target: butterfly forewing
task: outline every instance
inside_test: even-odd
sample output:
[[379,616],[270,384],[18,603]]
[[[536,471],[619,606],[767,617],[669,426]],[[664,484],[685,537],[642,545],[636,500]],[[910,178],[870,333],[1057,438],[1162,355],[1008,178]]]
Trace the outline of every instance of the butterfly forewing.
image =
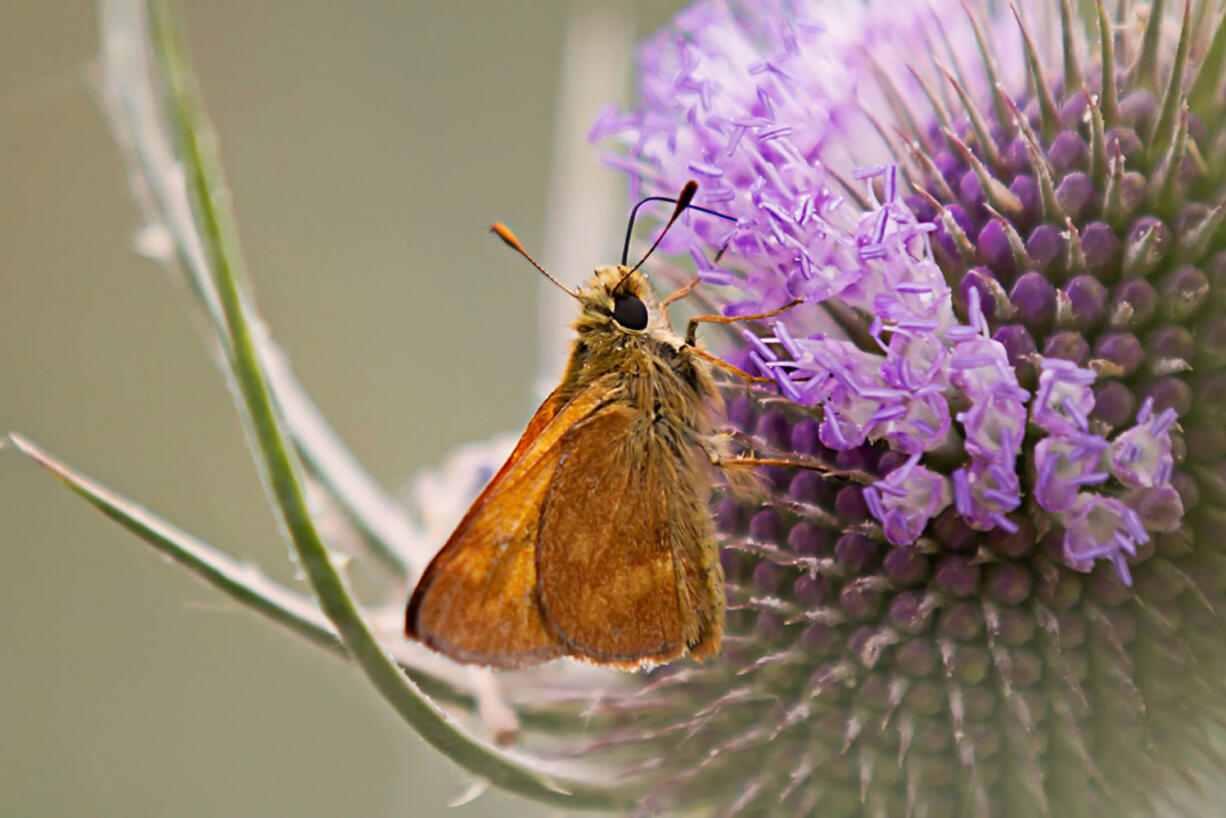
[[406,611],[406,634],[460,661],[512,668],[537,663],[567,652],[544,623],[536,597],[535,548],[538,534],[539,510],[562,455],[561,442],[568,429],[599,406],[600,394],[590,389],[559,408],[553,395],[542,404],[508,460],[475,502],[439,554],[429,563]]

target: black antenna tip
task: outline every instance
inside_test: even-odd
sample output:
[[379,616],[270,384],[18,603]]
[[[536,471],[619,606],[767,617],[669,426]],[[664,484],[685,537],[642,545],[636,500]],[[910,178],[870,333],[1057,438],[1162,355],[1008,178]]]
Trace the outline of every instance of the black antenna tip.
[[691,204],[698,189],[698,183],[692,179],[685,183],[677,198],[677,204],[675,212],[679,215],[683,211]]

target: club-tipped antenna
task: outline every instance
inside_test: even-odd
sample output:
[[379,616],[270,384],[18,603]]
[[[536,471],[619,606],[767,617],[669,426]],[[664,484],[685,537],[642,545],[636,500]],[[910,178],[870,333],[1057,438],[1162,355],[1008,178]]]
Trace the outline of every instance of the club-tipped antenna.
[[556,286],[575,299],[579,299],[578,293],[564,285],[555,278],[538,262],[527,252],[520,242],[508,228],[499,222],[495,222],[490,228],[491,232],[498,236],[503,242],[526,259],[540,272]]
[[677,198],[655,196],[643,198],[635,205],[630,214],[626,231],[621,258],[621,264],[625,267],[628,257],[628,251],[633,229],[638,211],[644,205],[651,202],[664,202],[676,204],[675,209],[666,226],[650,249],[633,269],[638,269],[646,259],[656,248],[662,238],[672,224],[686,208],[727,220],[735,222],[736,218],[727,214],[692,204],[692,199],[697,190],[697,182],[690,180],[686,184]]

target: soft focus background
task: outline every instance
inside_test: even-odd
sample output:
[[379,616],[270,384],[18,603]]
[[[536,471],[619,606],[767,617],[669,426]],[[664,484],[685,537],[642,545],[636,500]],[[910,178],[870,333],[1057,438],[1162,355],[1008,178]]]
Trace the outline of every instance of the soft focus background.
[[[490,220],[503,219],[546,257],[545,220],[568,2],[508,3],[448,0],[380,4],[199,1],[183,3],[191,44],[233,189],[249,265],[263,311],[314,397],[359,455],[385,484],[396,485],[461,442],[521,427],[533,406],[539,277],[485,232]],[[538,807],[493,793],[455,811],[445,806],[465,789],[465,777],[407,730],[355,671],[225,602],[12,453],[0,453],[0,549],[0,816],[393,816],[538,814]],[[84,77],[95,49],[96,19],[88,4],[8,0],[0,33],[0,430],[20,430],[76,466],[189,530],[292,583],[294,576],[256,477],[222,381],[206,357],[180,294],[159,268],[128,250],[137,220],[120,161]],[[618,0],[599,4],[637,32],[652,30],[681,4],[675,0]],[[578,270],[555,270],[564,281],[579,281],[593,265],[615,260],[625,205],[614,200],[615,219]],[[578,140],[563,142],[597,175],[596,152]]]

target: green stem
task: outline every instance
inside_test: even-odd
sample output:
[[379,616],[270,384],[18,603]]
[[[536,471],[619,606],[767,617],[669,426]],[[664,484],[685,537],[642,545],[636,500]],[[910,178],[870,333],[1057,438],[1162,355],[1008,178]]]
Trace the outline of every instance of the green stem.
[[[224,319],[203,249],[205,244],[180,176],[176,152],[165,120],[162,90],[149,48],[143,0],[104,0],[100,17],[102,48],[99,99],[128,165],[132,180],[132,191],[149,224],[168,234],[169,246],[153,253],[177,277],[184,282],[207,319],[200,325],[215,361],[233,388],[233,359]],[[370,555],[402,581],[413,567],[420,571],[430,554],[419,554],[417,528],[409,516],[360,465],[319,413],[276,344],[267,336],[257,336],[257,350],[280,414],[296,449],[311,477],[329,492],[362,536]],[[250,420],[240,408],[244,430],[256,456]],[[250,292],[240,286],[241,296],[249,302]],[[237,257],[237,248],[230,248],[231,255]]]
[[150,5],[154,51],[166,79],[172,123],[185,155],[189,186],[195,199],[234,356],[235,374],[266,468],[277,507],[303,567],[326,616],[333,623],[346,649],[383,697],[428,743],[461,765],[499,787],[541,801],[574,807],[603,808],[626,806],[627,800],[611,787],[588,782],[565,780],[530,770],[464,733],[448,716],[433,705],[381,647],[358,610],[311,519],[254,345],[237,284],[242,274],[226,249],[235,246],[232,226],[225,221],[221,204],[226,198],[211,139],[191,84],[182,51],[165,2],[154,0]]
[[308,600],[269,580],[254,567],[240,564],[228,555],[175,526],[132,501],[115,493],[60,461],[37,445],[19,434],[10,434],[9,439],[14,449],[38,463],[72,491],[124,528],[149,543],[157,550],[241,604],[254,610],[327,651],[344,659],[349,658],[344,646],[328,622]]

